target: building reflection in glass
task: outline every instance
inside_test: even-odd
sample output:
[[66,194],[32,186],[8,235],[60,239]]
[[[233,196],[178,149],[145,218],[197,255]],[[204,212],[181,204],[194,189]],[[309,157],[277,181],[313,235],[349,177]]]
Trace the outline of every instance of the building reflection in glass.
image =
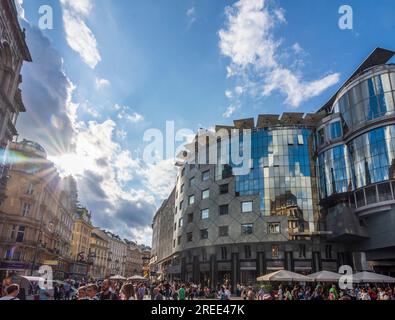
[[308,141],[311,134],[310,129],[300,128],[279,128],[277,129],[258,129],[252,133],[252,155],[253,167],[248,175],[240,176],[236,176],[236,191],[240,196],[259,195],[261,214],[266,216],[277,215],[285,215],[295,219],[295,230],[314,231],[313,203],[313,190],[311,180],[311,166],[309,154],[310,154]]

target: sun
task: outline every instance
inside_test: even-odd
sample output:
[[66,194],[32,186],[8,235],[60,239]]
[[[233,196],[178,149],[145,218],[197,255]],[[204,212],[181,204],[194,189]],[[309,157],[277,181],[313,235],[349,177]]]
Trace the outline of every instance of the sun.
[[49,160],[53,162],[59,171],[60,175],[63,176],[67,176],[71,175],[74,176],[81,175],[84,171],[86,166],[85,165],[86,162],[85,159],[77,154],[73,153],[68,153],[70,154],[64,154],[62,155],[49,157]]

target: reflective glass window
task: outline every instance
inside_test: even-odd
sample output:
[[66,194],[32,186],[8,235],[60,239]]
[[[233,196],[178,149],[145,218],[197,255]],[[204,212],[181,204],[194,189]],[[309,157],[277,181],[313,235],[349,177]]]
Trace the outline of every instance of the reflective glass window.
[[205,209],[201,210],[201,219],[204,220],[209,218],[209,209]]
[[367,205],[373,204],[377,202],[376,189],[376,188],[377,187],[374,186],[366,188],[365,192],[366,196],[366,199]]
[[366,204],[365,205],[365,200],[364,191],[362,190],[360,190],[356,192],[357,207],[359,208],[365,206]]
[[380,184],[377,186],[378,190],[379,201],[381,202],[384,201],[392,200],[392,196],[390,183],[383,183],[385,184]]

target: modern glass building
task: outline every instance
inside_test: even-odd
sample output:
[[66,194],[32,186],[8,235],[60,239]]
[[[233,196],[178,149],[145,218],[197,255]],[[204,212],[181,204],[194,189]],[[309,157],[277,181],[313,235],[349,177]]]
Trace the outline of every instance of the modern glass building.
[[[382,49],[376,49],[339,90],[318,112],[313,114],[287,113],[280,115],[260,115],[257,120],[251,119],[235,120],[233,126],[217,126],[215,132],[206,138],[208,145],[201,145],[198,139],[189,147],[190,153],[200,153],[201,149],[221,151],[224,147],[221,132],[230,132],[231,141],[235,130],[239,130],[236,148],[240,156],[246,146],[250,149],[249,171],[236,175],[234,162],[210,164],[192,162],[189,154],[181,164],[175,187],[173,238],[171,244],[171,262],[167,261],[168,269],[162,270],[162,279],[179,279],[212,286],[226,282],[235,287],[237,283],[253,284],[257,276],[282,268],[302,273],[310,273],[322,270],[337,271],[340,265],[348,264],[357,270],[374,269],[389,274],[395,271],[395,124],[395,66],[386,64],[395,53]],[[251,132],[251,139],[247,141],[242,137],[245,131]],[[159,223],[153,228],[161,228]]]

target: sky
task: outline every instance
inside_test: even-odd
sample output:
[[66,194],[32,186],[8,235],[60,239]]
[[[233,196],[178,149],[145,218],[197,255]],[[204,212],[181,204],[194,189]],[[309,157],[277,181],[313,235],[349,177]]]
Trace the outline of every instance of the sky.
[[[238,1],[210,0],[15,0],[33,60],[23,66],[23,98],[28,112],[19,117],[17,128],[21,137],[40,143],[63,175],[71,174],[77,179],[80,202],[91,210],[94,224],[112,231],[126,238],[151,245],[151,223],[156,210],[174,187],[176,172],[171,145],[163,143],[165,154],[155,153],[156,162],[147,162],[143,155],[150,142],[143,139],[147,130],[156,129],[172,137],[172,132],[166,130],[166,121],[172,121],[175,130],[188,129],[190,134],[201,128],[211,128],[217,124],[231,125],[233,120],[257,116],[264,113],[301,112],[314,112],[324,104],[376,46],[395,50],[394,30],[395,2],[391,0],[316,0],[242,0]],[[353,29],[341,29],[339,7],[349,5],[353,12]],[[40,11],[40,6],[49,6],[53,15],[53,29],[39,28],[41,19],[49,10]],[[186,142],[172,139],[176,147]]]

